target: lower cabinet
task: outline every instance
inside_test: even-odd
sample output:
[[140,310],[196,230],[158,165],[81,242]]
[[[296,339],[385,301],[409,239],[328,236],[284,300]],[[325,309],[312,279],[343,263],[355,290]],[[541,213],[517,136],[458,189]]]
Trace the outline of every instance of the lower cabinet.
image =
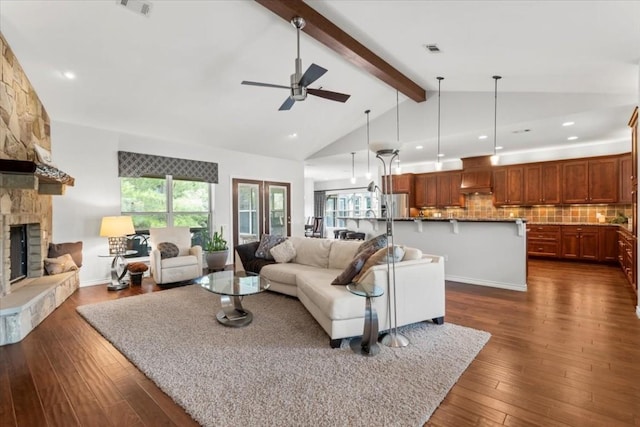
[[635,254],[636,252],[636,238],[628,231],[624,229],[620,229],[618,232],[618,254],[617,259],[628,281],[636,293],[638,292],[636,274],[637,267]]
[[618,259],[618,227],[605,225],[601,226],[555,225],[538,225],[534,224],[527,227],[527,253],[531,256],[561,259],[571,259],[587,261],[614,262]]

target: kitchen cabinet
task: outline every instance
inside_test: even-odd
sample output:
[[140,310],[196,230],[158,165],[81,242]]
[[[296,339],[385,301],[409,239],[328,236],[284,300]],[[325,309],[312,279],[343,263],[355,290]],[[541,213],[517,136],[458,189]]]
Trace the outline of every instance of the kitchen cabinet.
[[562,226],[561,239],[561,257],[566,259],[589,260],[598,260],[599,254],[599,237],[598,226]]
[[[414,187],[414,174],[404,174],[400,175],[391,175],[392,179],[392,189],[391,189],[394,194],[405,193],[412,194]],[[387,176],[382,176],[382,189],[385,194],[387,193]]]
[[618,226],[598,226],[599,235],[598,238],[599,255],[598,260],[602,262],[616,262],[618,259]]
[[631,204],[633,200],[632,195],[633,168],[632,163],[632,155],[626,155],[621,157],[619,161],[620,169],[620,175],[618,203]]
[[505,205],[521,205],[524,203],[523,192],[524,167],[520,166],[508,166],[510,167],[496,168],[493,173],[493,193],[494,205],[498,206]]
[[527,254],[533,256],[553,258],[560,257],[561,225],[527,225]]
[[616,203],[618,198],[618,179],[614,179],[618,176],[619,172],[618,157],[608,158],[588,159],[562,162],[563,189],[562,198],[563,203],[573,204],[588,203]]
[[618,261],[629,283],[635,292],[637,293],[638,290],[637,285],[637,265],[635,253],[636,253],[636,237],[629,231],[620,227],[618,230]]
[[460,207],[464,206],[464,197],[460,191],[460,187],[462,178],[462,174],[458,172],[449,172],[447,173],[442,173],[436,174],[437,192],[437,207]]
[[547,162],[545,163],[528,164],[524,166],[524,205],[553,204],[561,204],[561,165],[557,162]]
[[414,181],[415,193],[415,204],[416,208],[437,207],[437,174],[430,173],[432,174],[423,174],[415,175]]

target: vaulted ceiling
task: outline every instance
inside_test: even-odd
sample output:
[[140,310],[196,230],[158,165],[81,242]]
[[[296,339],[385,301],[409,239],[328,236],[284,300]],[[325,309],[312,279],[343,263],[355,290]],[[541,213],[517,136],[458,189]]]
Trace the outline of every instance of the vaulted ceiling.
[[[350,165],[349,151],[357,151],[359,167],[363,161],[365,110],[371,109],[371,139],[396,138],[396,90],[305,33],[301,37],[302,70],[315,63],[329,70],[310,87],[352,94],[345,104],[310,96],[287,111],[277,111],[288,94],[287,90],[239,85],[244,79],[288,86],[296,54],[296,28],[254,1],[153,1],[150,16],[141,16],[112,1],[0,1],[0,28],[54,120],[285,158],[313,162],[313,177],[338,176]],[[493,133],[494,74],[503,75],[499,83],[500,118],[497,137],[506,152],[574,144],[605,144],[628,138],[625,121],[639,98],[640,30],[640,1],[443,1],[325,0],[306,3],[427,91],[427,101],[419,104],[399,94],[401,139],[405,148],[421,145],[425,148],[407,153],[403,161],[432,161],[436,142],[437,76],[442,76],[442,143],[449,158],[485,154],[491,148]],[[424,44],[437,44],[441,53],[429,53]],[[570,130],[559,125],[567,120],[576,122]],[[76,73],[74,81],[64,78],[65,70]],[[479,134],[488,134],[490,142],[478,142]],[[532,130],[525,137],[513,133],[527,128]],[[575,141],[566,140],[571,134],[580,137]]]

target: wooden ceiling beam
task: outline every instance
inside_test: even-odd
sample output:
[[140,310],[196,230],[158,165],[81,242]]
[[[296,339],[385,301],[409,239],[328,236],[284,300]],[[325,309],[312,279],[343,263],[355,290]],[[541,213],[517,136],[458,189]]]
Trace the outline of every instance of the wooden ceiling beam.
[[426,100],[426,91],[413,81],[334,24],[301,0],[254,0],[258,3],[277,15],[290,22],[292,18],[299,16],[305,19],[306,24],[302,31],[324,44],[358,67],[364,69],[368,72],[417,102],[422,102]]

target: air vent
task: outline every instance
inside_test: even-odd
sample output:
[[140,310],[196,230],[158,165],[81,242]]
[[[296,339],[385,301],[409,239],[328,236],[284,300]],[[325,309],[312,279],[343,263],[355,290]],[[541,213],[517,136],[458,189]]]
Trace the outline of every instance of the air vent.
[[117,0],[117,4],[121,5],[134,12],[140,14],[147,17],[150,13],[152,5],[150,2],[141,0]]
[[437,53],[441,52],[437,45],[435,44],[425,44],[424,46],[429,52],[433,53]]
[[531,129],[523,129],[519,130],[516,130],[511,133],[517,134],[522,133],[526,133],[531,131]]

